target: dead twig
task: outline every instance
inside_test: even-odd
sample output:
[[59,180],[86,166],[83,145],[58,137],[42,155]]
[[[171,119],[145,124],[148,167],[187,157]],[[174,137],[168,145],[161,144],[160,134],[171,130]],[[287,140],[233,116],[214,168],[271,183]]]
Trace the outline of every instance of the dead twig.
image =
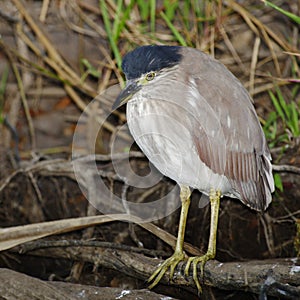
[[19,254],[20,253],[24,254],[35,250],[49,248],[55,248],[78,247],[98,247],[107,249],[111,249],[127,251],[134,253],[138,253],[143,254],[147,256],[154,257],[160,256],[164,257],[170,254],[160,250],[147,249],[138,247],[134,247],[115,243],[91,240],[63,240],[54,240],[56,241],[51,240],[47,241],[48,240],[40,240],[27,243],[20,246]]
[[47,14],[49,7],[50,0],[43,0],[42,9],[41,7],[40,18],[39,16],[40,21],[44,23],[46,19]]
[[[78,218],[74,218],[31,224],[0,229],[0,251],[9,249],[23,243],[31,241],[51,235],[63,233],[85,228],[109,222],[118,221],[124,221],[133,222],[155,235],[175,249],[176,238],[172,235],[151,223],[145,223],[139,218],[134,216],[123,214],[113,214],[109,215],[104,215]],[[194,255],[201,255],[200,251],[195,247],[185,242],[184,246],[186,251]]]
[[298,174],[300,175],[300,168],[295,166],[287,165],[272,165],[272,167],[273,171],[280,172],[288,172]]
[[259,51],[260,42],[260,38],[256,36],[253,48],[251,63],[250,70],[249,88],[250,95],[253,96],[254,92],[254,86],[255,72],[257,64]]

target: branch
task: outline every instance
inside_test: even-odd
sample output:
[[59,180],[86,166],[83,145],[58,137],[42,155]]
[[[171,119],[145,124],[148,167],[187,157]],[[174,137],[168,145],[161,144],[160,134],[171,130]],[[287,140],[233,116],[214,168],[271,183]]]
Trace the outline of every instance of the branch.
[[300,175],[300,168],[298,167],[293,166],[289,165],[272,165],[272,169],[277,172],[288,172],[298,174]]
[[[48,281],[44,281],[7,269],[0,269],[0,291],[1,299],[29,300],[36,299],[48,299],[65,300],[84,299],[95,300],[102,299],[111,300],[120,299],[133,300],[137,299],[152,300],[158,300],[163,299],[164,296],[155,293],[148,290],[125,290],[122,288],[114,288],[90,286],[63,282]],[[171,300],[175,298],[167,297]]]
[[[300,286],[300,268],[298,259],[277,259],[257,261],[221,263],[215,260],[207,262],[204,271],[204,284],[213,287],[226,290],[246,291],[258,294],[264,293],[265,295],[278,296],[282,296],[283,288],[288,300],[294,297],[300,297],[300,289],[296,287]],[[117,249],[96,247],[77,247],[55,248],[42,249],[30,251],[28,254],[46,257],[59,258],[83,261],[92,263],[98,266],[116,270],[124,274],[143,280],[147,280],[162,260],[154,258],[149,258],[142,254],[131,251],[126,251]],[[193,288],[193,292],[197,294],[196,288],[192,279],[192,274],[187,278],[183,277],[185,262],[178,264],[173,281],[169,282],[169,274],[167,273],[161,280],[161,284],[169,284],[175,287],[189,288]],[[200,266],[199,269],[199,278],[201,283],[200,272]]]

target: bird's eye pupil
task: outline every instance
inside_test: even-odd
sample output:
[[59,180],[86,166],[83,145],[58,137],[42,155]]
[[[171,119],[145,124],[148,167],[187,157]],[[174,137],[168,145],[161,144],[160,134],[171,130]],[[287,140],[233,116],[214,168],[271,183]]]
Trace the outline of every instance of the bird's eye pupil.
[[155,76],[155,73],[153,72],[151,72],[146,75],[146,80],[149,81],[153,80]]

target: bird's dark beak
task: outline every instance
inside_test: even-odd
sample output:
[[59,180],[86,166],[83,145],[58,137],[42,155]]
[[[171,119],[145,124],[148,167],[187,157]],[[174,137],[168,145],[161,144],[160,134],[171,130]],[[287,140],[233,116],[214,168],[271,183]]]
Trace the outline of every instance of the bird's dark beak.
[[125,88],[121,91],[119,95],[115,101],[112,107],[113,110],[117,109],[119,107],[128,102],[135,93],[142,88],[136,83],[138,82],[134,80],[131,80],[127,81]]

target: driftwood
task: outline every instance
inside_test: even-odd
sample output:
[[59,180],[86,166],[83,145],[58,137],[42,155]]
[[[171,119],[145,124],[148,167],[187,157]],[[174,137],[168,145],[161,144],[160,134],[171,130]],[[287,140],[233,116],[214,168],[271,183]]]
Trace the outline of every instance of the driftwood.
[[[1,299],[16,300],[28,300],[37,299],[41,300],[45,299],[58,300],[67,300],[82,299],[97,300],[102,299],[111,300],[120,299],[133,300],[137,299],[152,300],[164,299],[164,296],[145,289],[141,290],[127,290],[119,288],[113,288],[89,286],[62,282],[56,282],[44,281],[7,269],[0,269],[0,291]],[[171,300],[175,298],[167,297]]]
[[[277,296],[281,297],[285,295],[284,299],[300,299],[300,271],[299,260],[290,258],[288,259],[277,259],[257,261],[221,263],[215,260],[207,262],[204,271],[204,278],[203,283],[208,286],[215,287],[220,289],[252,292],[256,294]],[[95,265],[117,270],[122,273],[145,281],[152,274],[156,267],[162,260],[154,258],[150,258],[140,253],[135,253],[133,248],[130,251],[118,249],[114,249],[105,244],[105,247],[92,247],[78,246],[53,248],[30,250],[28,254],[46,257],[70,259],[94,263]],[[191,277],[186,278],[183,274],[185,263],[180,263],[175,273],[174,279],[170,282],[167,274],[162,278],[161,283],[184,288],[193,289],[196,295],[195,286]],[[23,252],[27,248],[25,244],[25,248],[21,248],[20,252]],[[34,249],[32,243],[27,249]]]
[[[145,281],[152,274],[156,267],[162,260],[155,258],[150,258],[149,250],[140,251],[142,249],[106,243],[95,243],[95,241],[40,241],[36,239],[51,235],[80,229],[115,220],[139,221],[131,216],[123,215],[114,218],[110,216],[99,216],[61,220],[0,229],[0,243],[2,250],[6,249],[32,255],[77,261],[89,262],[99,266],[116,270],[126,275]],[[285,293],[285,299],[300,299],[300,266],[298,260],[292,258],[257,261],[222,263],[215,261],[211,261],[206,264],[204,274],[204,282],[206,286],[216,287],[220,289],[235,291],[246,291],[262,295],[271,295],[281,297]],[[161,279],[161,284],[166,284],[187,289],[197,294],[193,281],[190,276],[186,279],[183,275],[184,263],[180,263],[173,279],[170,283],[167,274]],[[161,230],[157,230],[155,225],[144,223],[139,225],[158,236],[170,245],[174,246],[175,238]],[[185,245],[187,250],[194,252],[194,248],[189,245]],[[153,251],[153,255],[165,255]],[[22,243],[35,240],[34,242],[24,244]]]

